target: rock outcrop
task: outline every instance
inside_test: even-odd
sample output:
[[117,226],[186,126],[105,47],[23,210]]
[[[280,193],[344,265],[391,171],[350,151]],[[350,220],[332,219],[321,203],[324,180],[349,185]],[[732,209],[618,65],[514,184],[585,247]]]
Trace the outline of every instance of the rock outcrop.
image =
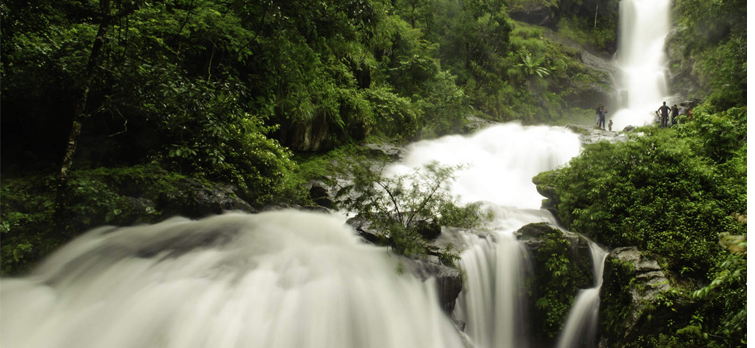
[[601,346],[610,347],[617,342],[632,342],[634,338],[643,334],[655,332],[661,325],[663,321],[681,314],[676,307],[682,308],[670,301],[660,306],[656,305],[658,300],[667,292],[672,289],[669,280],[657,261],[649,257],[635,247],[620,247],[611,251],[606,260],[603,286],[601,290],[601,299],[599,333],[601,337]]
[[561,327],[566,320],[570,308],[579,290],[592,287],[594,283],[592,259],[588,242],[584,237],[570,232],[564,231],[549,223],[532,223],[524,226],[513,234],[524,244],[532,256],[532,269],[529,300],[527,305],[532,321],[531,325],[530,340],[537,346],[554,346],[556,335],[561,331]]
[[624,142],[628,140],[627,134],[623,133],[628,130],[618,131],[610,131],[590,126],[571,124],[567,124],[565,127],[578,134],[579,134],[579,138],[583,145],[596,143],[602,141],[608,141],[612,143],[620,142]]

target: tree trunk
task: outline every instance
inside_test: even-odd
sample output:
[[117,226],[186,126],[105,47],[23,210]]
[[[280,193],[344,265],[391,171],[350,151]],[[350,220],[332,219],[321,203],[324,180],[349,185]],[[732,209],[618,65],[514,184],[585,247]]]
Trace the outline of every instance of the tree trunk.
[[596,6],[595,15],[594,28],[598,27],[597,26],[597,22],[598,10],[599,0],[596,0]]
[[100,2],[102,18],[99,25],[97,34],[92,46],[85,73],[82,78],[82,92],[75,105],[73,122],[69,136],[65,153],[60,171],[56,195],[56,215],[60,214],[63,210],[62,204],[65,200],[67,189],[67,181],[75,152],[83,121],[86,117],[88,94],[90,86],[104,43],[104,38],[110,26],[112,19],[110,12],[111,4],[110,0],[105,0]]

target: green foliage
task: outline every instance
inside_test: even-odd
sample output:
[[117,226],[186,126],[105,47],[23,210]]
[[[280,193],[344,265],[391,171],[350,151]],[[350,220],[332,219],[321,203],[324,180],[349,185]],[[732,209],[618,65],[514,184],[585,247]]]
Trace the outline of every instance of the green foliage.
[[618,17],[606,16],[598,16],[598,22],[596,26],[593,18],[581,18],[577,16],[561,17],[558,23],[558,27],[559,33],[576,41],[584,45],[588,45],[598,49],[608,51],[611,47],[615,47],[617,40]]
[[746,50],[747,36],[746,23],[747,3],[743,0],[706,1],[700,0],[679,0],[677,4],[678,24],[679,28],[676,40],[686,59],[692,62],[692,73],[710,94],[710,103],[713,108],[712,112],[720,112],[730,108],[746,104],[747,80],[747,60]]
[[[534,179],[541,193],[548,195],[559,210],[559,215],[566,228],[586,234],[600,243],[611,246],[636,246],[660,259],[670,279],[683,279],[691,284],[704,282],[704,288],[682,287],[673,299],[661,296],[644,310],[642,325],[654,326],[635,340],[636,346],[663,345],[686,347],[736,347],[746,343],[745,322],[746,236],[747,184],[746,145],[746,107],[737,107],[715,113],[716,106],[708,102],[695,108],[692,120],[671,129],[641,128],[628,142],[614,144],[603,142],[586,146],[583,153],[557,172],[542,173]],[[624,330],[621,326],[627,314],[620,309],[630,303],[625,299],[612,301],[613,305],[601,310],[606,325],[621,338]],[[612,293],[626,293],[627,280],[613,279],[609,276],[604,284],[605,291]],[[652,317],[658,306],[665,306],[678,313],[673,320]]]
[[53,220],[56,178],[52,175],[36,176],[20,179],[4,179],[0,193],[0,235],[3,239],[0,275],[15,275],[26,271],[38,260],[83,231],[104,224],[124,225],[126,224],[155,222],[163,216],[154,204],[141,204],[134,196],[144,197],[152,202],[159,201],[162,196],[169,192],[178,190],[177,183],[183,176],[168,172],[154,165],[119,168],[101,168],[83,171],[77,170],[72,172],[68,187],[70,191],[65,221]]
[[[479,203],[458,207],[449,193],[449,186],[455,178],[455,172],[462,166],[444,166],[435,162],[416,169],[407,174],[388,177],[373,169],[369,162],[361,161],[350,166],[350,171],[353,176],[353,184],[342,189],[338,196],[343,196],[342,206],[351,211],[357,213],[357,217],[369,221],[374,229],[387,238],[394,252],[402,255],[425,254],[433,252],[418,231],[419,224],[429,223],[440,228],[440,224],[469,228],[477,226],[483,221]],[[456,259],[457,251],[447,248],[439,252],[443,260],[450,261]]]
[[567,168],[562,169],[557,188],[559,199],[558,207],[563,222],[568,228],[588,234],[597,241],[609,245],[637,245],[665,257],[669,268],[682,273],[691,272],[701,275],[707,271],[719,256],[715,241],[718,232],[741,234],[744,229],[727,217],[732,213],[746,210],[744,181],[727,179],[726,168],[717,166],[696,150],[706,139],[680,137],[674,132],[663,132],[649,128],[643,130],[646,134],[626,143],[612,144],[605,142],[586,147],[582,155],[572,160]]
[[530,53],[525,50],[519,53],[522,63],[516,65],[523,70],[526,75],[531,76],[535,74],[542,78],[550,74],[548,70],[540,66],[543,62],[544,58],[533,59]]

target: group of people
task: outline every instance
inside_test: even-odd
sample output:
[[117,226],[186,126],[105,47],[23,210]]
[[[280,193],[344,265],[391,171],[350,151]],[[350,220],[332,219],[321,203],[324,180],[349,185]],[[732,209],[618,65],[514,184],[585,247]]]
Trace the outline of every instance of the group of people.
[[[605,122],[607,111],[607,109],[602,105],[600,105],[596,110],[596,127],[605,130],[605,126],[606,126]],[[608,126],[608,130],[611,131],[613,123],[613,121],[609,120]]]
[[[665,100],[662,106],[657,110],[655,111],[656,115],[656,123],[659,123],[662,128],[670,127],[679,123],[679,116],[686,115],[690,120],[692,117],[691,108],[688,108],[683,105],[681,107],[676,104],[671,107],[667,106]],[[604,105],[599,105],[596,109],[596,127],[605,130],[606,128],[606,118],[607,110]],[[609,119],[608,130],[612,130],[613,121]],[[670,118],[670,124],[668,123]]]
[[[656,112],[656,123],[660,123],[660,127],[664,128],[675,125],[679,123],[679,116],[686,115],[691,118],[691,109],[688,110],[685,106],[679,107],[676,103],[671,107],[667,106],[665,100],[662,105]],[[669,125],[669,118],[670,116],[671,125]]]

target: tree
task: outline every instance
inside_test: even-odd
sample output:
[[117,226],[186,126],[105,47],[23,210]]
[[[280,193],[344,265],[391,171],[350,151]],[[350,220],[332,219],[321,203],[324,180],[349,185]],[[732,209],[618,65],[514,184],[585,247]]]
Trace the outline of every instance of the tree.
[[485,219],[480,209],[481,203],[473,203],[462,206],[458,206],[450,193],[450,185],[455,179],[455,172],[461,169],[462,165],[452,166],[445,166],[435,162],[429,163],[406,174],[385,177],[381,170],[372,170],[369,163],[361,162],[354,165],[349,169],[353,176],[353,184],[342,189],[339,194],[343,199],[344,206],[349,210],[357,213],[357,217],[369,221],[376,230],[387,238],[394,251],[399,254],[419,254],[428,253],[428,246],[419,230],[433,224],[438,230],[442,225],[469,228],[480,225]]
[[99,19],[98,30],[92,45],[85,71],[81,76],[80,95],[75,105],[74,116],[63,159],[58,180],[56,205],[56,215],[62,214],[63,204],[66,193],[68,176],[73,160],[82,126],[82,123],[87,116],[88,99],[91,84],[101,57],[101,53],[105,42],[105,37],[113,22],[130,14],[137,10],[140,3],[135,1],[125,3],[117,2],[118,11],[114,14],[112,12],[113,2],[109,0],[100,0],[100,12],[95,14]]

